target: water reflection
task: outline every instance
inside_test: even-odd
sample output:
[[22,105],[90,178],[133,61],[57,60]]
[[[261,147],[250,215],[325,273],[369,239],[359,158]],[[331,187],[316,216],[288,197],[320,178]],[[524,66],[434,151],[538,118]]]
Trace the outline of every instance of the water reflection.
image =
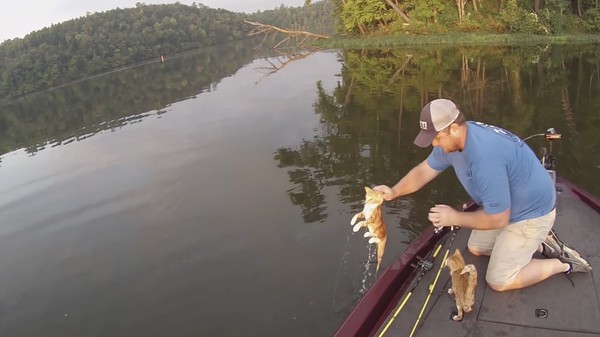
[[0,107],[0,155],[19,148],[25,148],[28,153],[34,154],[47,146],[67,144],[75,140],[82,140],[104,130],[110,130],[141,121],[146,117],[165,113],[169,105],[214,89],[222,79],[232,75],[239,69],[254,60],[256,52],[252,42],[239,42],[215,47],[210,47],[168,59],[163,63],[158,62],[104,75],[52,90],[46,93],[27,97]]
[[[271,157],[278,147],[292,145],[312,135],[319,119],[311,112],[315,81],[322,79],[327,89],[333,88],[335,71],[340,67],[333,53],[325,53],[297,62],[255,84],[262,75],[255,69],[269,65],[265,60],[255,60],[226,79],[214,78],[206,84],[217,83],[219,89],[173,103],[169,102],[202,90],[197,88],[166,98],[150,108],[137,101],[134,115],[118,115],[119,119],[144,121],[112,131],[80,133],[93,136],[85,140],[39,151],[29,158],[22,149],[3,155],[0,170],[0,277],[0,302],[6,305],[6,314],[0,317],[0,336],[83,336],[235,336],[247,334],[258,336],[294,336],[327,335],[337,323],[329,310],[339,253],[324,253],[324,248],[336,245],[331,226],[308,228],[284,194],[290,187],[286,174],[275,166]],[[81,126],[40,134],[41,145],[59,137],[64,130],[79,134]],[[82,114],[91,129],[111,121]],[[69,124],[68,113],[64,112],[65,120],[49,121],[49,125]],[[144,109],[169,110],[162,115]],[[28,123],[22,124],[42,129],[41,123]],[[108,107],[111,102],[97,102],[93,96],[88,99]],[[226,63],[223,53],[217,58]],[[210,67],[219,67],[217,59]]]
[[[600,105],[600,46],[466,47],[441,49],[357,50],[339,52],[343,67],[336,89],[327,93],[320,84],[316,83],[317,97],[313,105],[321,120],[319,133],[314,139],[306,140],[294,147],[279,148],[274,158],[280,168],[285,168],[294,187],[288,191],[291,202],[301,208],[305,223],[322,222],[327,218],[327,206],[322,191],[325,186],[337,186],[340,200],[358,209],[364,193],[362,187],[380,183],[393,184],[412,167],[425,158],[429,151],[416,149],[412,142],[417,132],[419,110],[430,100],[441,97],[453,99],[460,106],[468,118],[502,126],[524,137],[554,127],[564,134],[564,141],[556,147],[559,173],[578,184],[588,187],[593,194],[600,195],[600,179],[597,175],[599,156],[596,149],[600,143],[597,137]],[[434,203],[455,201],[458,206],[467,199],[452,174],[447,174],[413,197],[397,201],[387,207],[391,213],[403,213],[400,222],[417,234],[422,228],[409,221],[421,215]],[[543,145],[542,140],[531,140],[530,145],[537,151]]]

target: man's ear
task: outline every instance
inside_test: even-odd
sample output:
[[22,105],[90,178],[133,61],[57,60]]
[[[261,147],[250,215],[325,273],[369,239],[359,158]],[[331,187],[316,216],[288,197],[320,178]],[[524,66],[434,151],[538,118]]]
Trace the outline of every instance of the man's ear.
[[455,137],[458,137],[460,134],[460,125],[457,123],[452,123],[450,126],[450,134]]

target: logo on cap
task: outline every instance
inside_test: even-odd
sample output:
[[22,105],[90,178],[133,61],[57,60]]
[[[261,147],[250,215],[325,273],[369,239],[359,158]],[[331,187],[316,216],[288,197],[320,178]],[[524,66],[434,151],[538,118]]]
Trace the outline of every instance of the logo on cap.
[[420,124],[420,128],[424,130],[427,130],[428,126],[427,128],[427,122],[425,121],[421,121],[419,122]]

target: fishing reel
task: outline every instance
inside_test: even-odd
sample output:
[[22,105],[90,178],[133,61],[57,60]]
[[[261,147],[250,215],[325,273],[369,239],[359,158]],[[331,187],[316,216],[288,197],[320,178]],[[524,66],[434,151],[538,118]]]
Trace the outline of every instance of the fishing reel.
[[433,267],[433,261],[419,257],[418,255],[417,257],[418,261],[415,265],[414,263],[410,265],[414,268],[417,268],[425,272],[431,270]]

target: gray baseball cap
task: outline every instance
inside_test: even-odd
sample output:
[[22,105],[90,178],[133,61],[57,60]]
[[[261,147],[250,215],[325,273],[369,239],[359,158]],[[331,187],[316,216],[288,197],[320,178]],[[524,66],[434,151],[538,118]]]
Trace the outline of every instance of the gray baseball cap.
[[454,103],[447,99],[437,99],[428,103],[421,111],[419,124],[421,130],[415,139],[414,144],[420,147],[425,148],[430,145],[438,133],[440,131],[452,124],[456,119],[460,112]]

